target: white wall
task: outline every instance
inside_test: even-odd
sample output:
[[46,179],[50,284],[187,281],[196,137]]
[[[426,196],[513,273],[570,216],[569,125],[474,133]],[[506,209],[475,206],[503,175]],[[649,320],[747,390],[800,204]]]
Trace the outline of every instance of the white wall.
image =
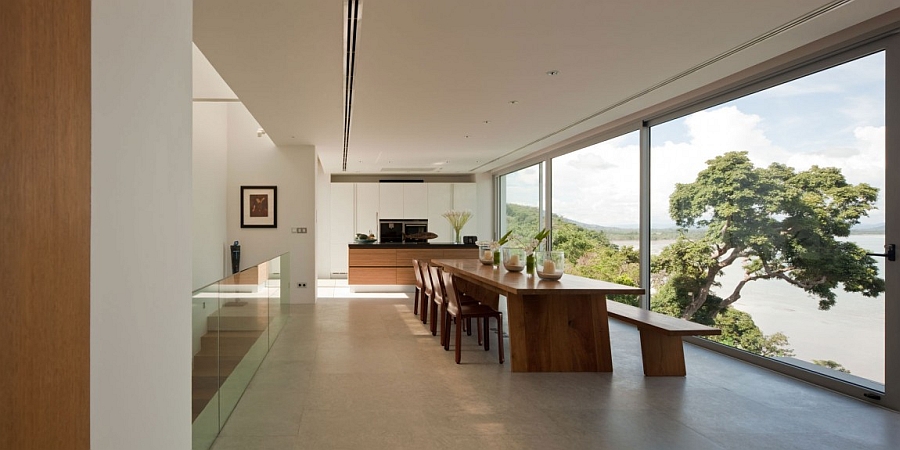
[[193,277],[192,288],[197,289],[217,281],[231,273],[227,245],[225,220],[226,216],[227,162],[227,103],[194,102],[193,107],[193,244]]
[[93,0],[92,5],[92,161],[91,289],[90,436],[92,449],[188,449],[191,444],[191,389],[190,378],[191,338],[190,311],[192,242],[191,237],[191,64],[192,1],[151,1]]
[[317,157],[316,178],[316,227],[317,231],[316,236],[316,277],[325,279],[330,278],[331,258],[331,228],[329,225],[331,214],[331,187],[330,176],[325,171],[320,160]]
[[192,141],[193,163],[192,167],[193,183],[193,279],[192,286],[195,290],[217,281],[230,274],[230,256],[226,234],[225,220],[226,216],[227,156],[227,104],[208,100],[235,99],[235,95],[197,47],[192,44],[192,87],[194,100],[193,105],[193,137]]
[[476,174],[476,192],[477,206],[474,213],[478,218],[476,234],[479,240],[485,241],[498,239],[500,236],[493,236],[494,229],[493,220],[494,216],[493,203],[493,196],[492,175],[489,173]]
[[[241,244],[241,269],[249,267],[270,259],[283,253],[290,252],[291,303],[311,303],[315,302],[316,203],[316,161],[315,148],[311,146],[278,147],[265,135],[257,137],[258,123],[241,103],[228,103],[228,135],[226,214],[227,242],[238,240]],[[277,186],[277,228],[240,228],[240,187],[253,185]],[[306,227],[309,233],[303,234],[290,233],[291,227]],[[307,282],[307,288],[297,288],[298,282]]]

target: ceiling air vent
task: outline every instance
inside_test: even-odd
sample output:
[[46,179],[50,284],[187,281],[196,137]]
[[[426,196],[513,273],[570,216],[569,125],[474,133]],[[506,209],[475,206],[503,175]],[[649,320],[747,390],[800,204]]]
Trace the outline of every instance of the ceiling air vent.
[[395,168],[382,168],[380,172],[393,172],[412,173],[433,172],[437,169],[433,167],[417,168],[401,168],[399,167]]

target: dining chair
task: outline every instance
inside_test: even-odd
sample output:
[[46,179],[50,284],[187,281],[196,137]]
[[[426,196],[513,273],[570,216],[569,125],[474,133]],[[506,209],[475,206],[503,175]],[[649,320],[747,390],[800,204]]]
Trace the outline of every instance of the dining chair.
[[[437,335],[437,330],[438,324],[440,324],[441,340],[441,345],[444,345],[445,340],[449,340],[449,336],[445,331],[444,325],[447,308],[447,299],[446,288],[443,279],[443,271],[441,267],[437,266],[429,266],[433,287],[434,296],[430,306],[432,308],[431,321],[432,319],[431,327],[432,335]],[[464,304],[479,303],[476,299],[463,295],[459,295],[460,302]],[[463,322],[463,329],[468,335],[472,335],[471,318]],[[481,345],[483,337],[481,329],[481,319],[478,319],[477,327],[478,331],[478,344]]]
[[419,260],[419,272],[423,282],[423,294],[421,301],[421,313],[420,318],[423,324],[427,323],[428,317],[429,304],[431,303],[433,296],[433,286],[428,267],[430,266],[426,260]]
[[424,287],[421,272],[421,268],[417,259],[412,259],[413,270],[415,275],[416,281],[415,287],[414,304],[414,309],[413,313],[418,315],[418,310],[420,302],[424,294],[423,289]]
[[480,333],[483,329],[484,335],[483,340],[485,351],[489,351],[488,327],[490,318],[496,318],[497,325],[499,363],[503,364],[504,360],[503,329],[502,313],[487,305],[479,303],[462,303],[453,283],[453,276],[447,272],[442,272],[442,279],[446,290],[445,294],[447,299],[447,309],[444,319],[443,329],[445,333],[444,346],[445,350],[449,350],[449,334],[454,318],[457,325],[455,337],[455,360],[458,365],[461,361],[461,348],[462,324],[472,318],[483,319],[483,325],[479,327]]

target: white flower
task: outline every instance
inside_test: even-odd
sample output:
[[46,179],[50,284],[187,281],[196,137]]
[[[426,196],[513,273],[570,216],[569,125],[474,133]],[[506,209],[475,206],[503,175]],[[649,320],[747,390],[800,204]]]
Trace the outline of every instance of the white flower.
[[459,211],[455,210],[449,210],[441,215],[446,218],[456,233],[459,233],[460,231],[472,216],[472,211],[462,210]]

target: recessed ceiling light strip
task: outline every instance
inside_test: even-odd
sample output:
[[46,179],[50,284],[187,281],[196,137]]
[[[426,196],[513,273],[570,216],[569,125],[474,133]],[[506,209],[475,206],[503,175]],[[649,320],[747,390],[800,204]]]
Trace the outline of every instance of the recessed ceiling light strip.
[[346,7],[345,40],[345,58],[344,71],[345,75],[344,98],[344,129],[342,170],[346,172],[347,168],[349,141],[351,118],[353,89],[355,66],[355,56],[358,27],[358,20],[361,12],[362,0],[348,0]]
[[710,59],[647,88],[637,93],[633,94],[590,115],[551,133],[536,139],[522,146],[489,161],[471,170],[473,172],[492,164],[515,153],[597,117],[612,110],[659,89],[753,46],[840,7],[854,0],[836,0],[772,30]]

